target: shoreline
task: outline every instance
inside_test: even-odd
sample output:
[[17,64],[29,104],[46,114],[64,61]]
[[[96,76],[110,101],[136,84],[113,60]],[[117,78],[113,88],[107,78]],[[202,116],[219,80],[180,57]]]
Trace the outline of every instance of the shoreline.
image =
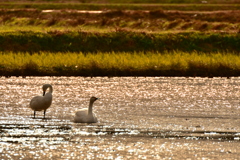
[[22,74],[16,73],[18,74],[7,73],[1,74],[1,71],[0,73],[0,77],[7,77],[5,78],[14,77],[23,77],[21,78],[30,77],[110,77],[108,78],[115,77],[183,77],[187,78],[191,77],[194,78],[198,77],[205,78],[224,77],[228,78],[233,77],[238,77],[240,76],[240,72],[238,75],[237,73],[235,74],[216,75],[210,74],[158,74],[160,73],[156,74],[101,74],[103,75],[97,74],[64,74],[60,73],[52,74],[42,74],[44,73],[36,74]]

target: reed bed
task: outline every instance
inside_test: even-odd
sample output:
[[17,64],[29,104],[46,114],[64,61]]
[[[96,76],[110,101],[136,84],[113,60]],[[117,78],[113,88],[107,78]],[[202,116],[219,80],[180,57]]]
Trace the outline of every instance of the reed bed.
[[138,52],[134,53],[126,52],[109,52],[89,53],[75,52],[65,53],[61,52],[55,53],[46,52],[36,53],[15,53],[11,52],[5,53],[1,53],[0,58],[0,75],[3,76],[74,76],[209,76],[207,77],[216,76],[237,76],[240,72],[240,58],[238,55],[231,53],[212,53],[208,54],[204,53],[192,52],[191,53],[178,51],[174,51],[170,52]]

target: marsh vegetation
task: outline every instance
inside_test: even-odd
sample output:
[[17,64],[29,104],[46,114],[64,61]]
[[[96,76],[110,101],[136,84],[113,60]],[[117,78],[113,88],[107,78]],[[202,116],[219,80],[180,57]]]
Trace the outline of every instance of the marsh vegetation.
[[6,76],[35,76],[39,75],[44,76],[44,75],[53,76],[194,76],[206,76],[210,77],[217,76],[238,76],[240,72],[240,59],[238,55],[232,54],[213,53],[211,54],[207,53],[187,52],[174,51],[172,52],[161,52],[163,53],[149,52],[146,53],[142,52],[131,53],[127,52],[99,52],[96,54],[92,53],[72,52],[61,53],[45,52],[36,53],[32,54],[19,52],[19,53],[8,52],[1,55],[2,60],[0,64],[0,74]]
[[[1,61],[0,68],[2,76],[20,75],[55,75],[108,76],[225,76],[237,76],[239,72],[238,56],[240,51],[239,45],[240,17],[239,7],[240,3],[229,1],[222,1],[216,4],[216,1],[212,0],[207,3],[195,3],[189,0],[177,4],[170,1],[167,3],[163,3],[152,1],[147,4],[137,1],[140,3],[133,3],[100,1],[88,3],[81,1],[72,1],[70,3],[55,1],[19,1],[18,3],[4,2],[0,2],[0,8],[5,8],[0,10],[0,41]],[[45,62],[51,59],[51,65]],[[65,57],[62,61],[59,57]],[[41,58],[34,58],[39,55]],[[40,59],[44,59],[40,63]]]

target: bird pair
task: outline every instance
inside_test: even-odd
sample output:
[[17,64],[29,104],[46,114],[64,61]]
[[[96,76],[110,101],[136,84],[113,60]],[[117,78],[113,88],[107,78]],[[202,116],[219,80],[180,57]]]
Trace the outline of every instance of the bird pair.
[[[34,112],[34,117],[35,119],[36,111],[44,111],[44,117],[45,119],[46,110],[50,107],[52,103],[52,99],[53,87],[49,84],[44,84],[42,88],[43,90],[43,96],[37,96],[33,98],[32,99],[30,102],[30,107]],[[89,106],[88,108],[84,108],[76,112],[73,121],[76,123],[95,123],[98,121],[92,110],[93,104],[98,98],[94,97],[91,97],[90,100]],[[46,92],[49,87],[49,92],[46,93]]]

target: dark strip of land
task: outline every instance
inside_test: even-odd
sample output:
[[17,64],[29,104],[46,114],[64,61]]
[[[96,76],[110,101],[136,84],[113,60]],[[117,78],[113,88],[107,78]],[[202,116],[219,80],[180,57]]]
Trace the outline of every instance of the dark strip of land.
[[193,51],[206,53],[211,52],[229,52],[239,54],[240,50],[240,34],[218,33],[191,33],[159,34],[155,34],[136,32],[121,31],[106,33],[73,32],[68,32],[52,31],[47,33],[35,32],[23,32],[18,32],[0,33],[0,51],[27,52],[38,52],[42,51],[55,52],[103,52],[140,52],[153,51],[157,52],[168,51],[174,51],[193,52]]

